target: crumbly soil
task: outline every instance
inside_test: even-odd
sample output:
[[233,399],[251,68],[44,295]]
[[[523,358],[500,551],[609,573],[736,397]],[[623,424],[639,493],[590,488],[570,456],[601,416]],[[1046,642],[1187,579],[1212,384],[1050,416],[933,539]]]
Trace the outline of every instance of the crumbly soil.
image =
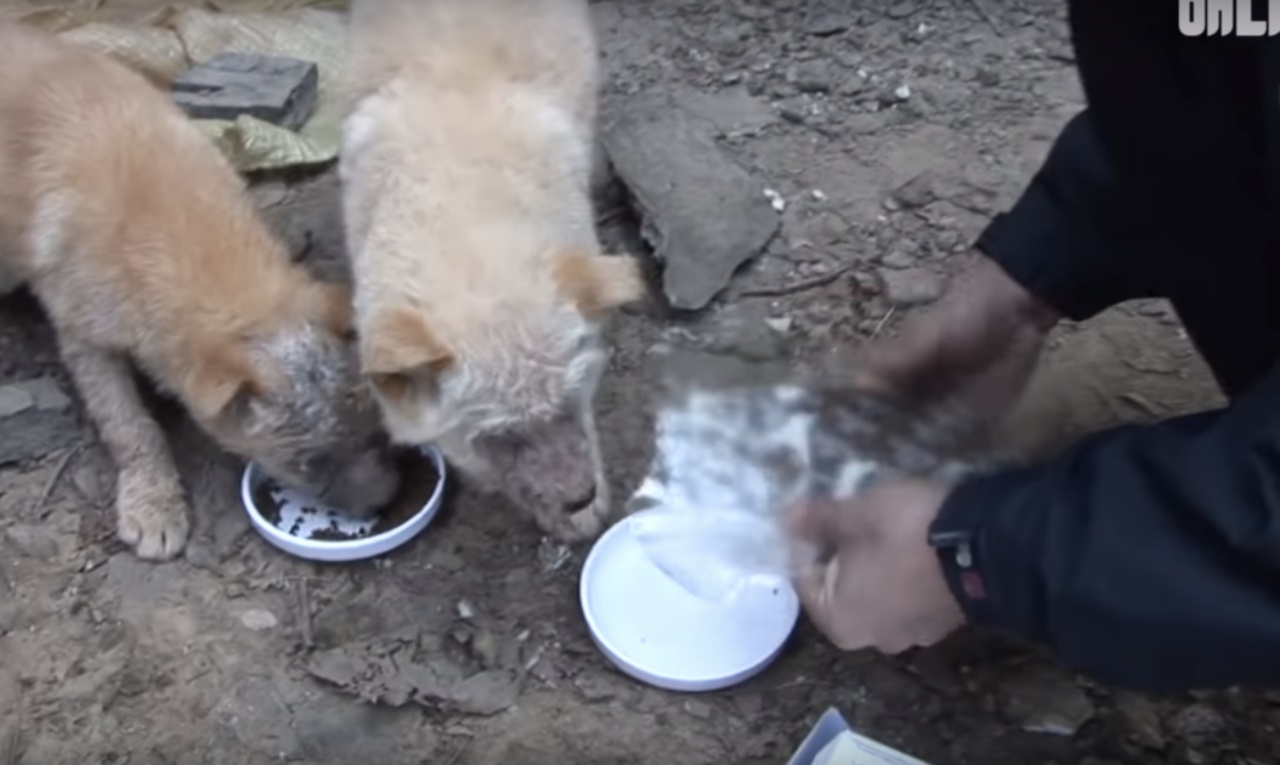
[[[742,687],[701,697],[663,693],[623,678],[592,646],[577,608],[576,585],[583,554],[542,540],[528,514],[457,490],[430,531],[382,561],[321,566],[286,558],[253,534],[238,503],[236,462],[220,455],[169,405],[157,400],[190,488],[197,526],[184,559],[159,566],[138,561],[113,537],[111,466],[83,418],[72,450],[61,439],[0,471],[0,763],[442,763],[447,764],[658,763],[781,765],[824,709],[835,705],[860,730],[933,764],[1280,762],[1280,698],[1233,692],[1149,697],[1118,692],[1070,674],[1036,652],[1006,639],[966,632],[934,649],[895,658],[837,652],[804,624],[777,665]],[[928,302],[954,253],[1015,198],[1080,100],[1060,3],[1047,0],[900,0],[890,2],[652,0],[596,4],[609,71],[606,106],[651,91],[697,100],[724,122],[749,126],[720,141],[732,156],[787,201],[781,232],[711,308],[690,318],[661,309],[659,302],[625,312],[611,333],[618,350],[599,402],[616,491],[624,497],[646,467],[653,353],[664,344],[692,344],[805,363],[892,329],[913,303]],[[1213,383],[1164,303],[1130,304],[1059,331],[1019,431],[1029,444],[1053,446],[1071,435],[1123,421],[1147,420],[1220,404]],[[255,192],[270,219],[319,272],[342,273],[335,179],[330,171],[259,180]],[[52,375],[71,394],[48,328],[28,296],[0,300],[0,386]],[[601,203],[607,241],[644,255],[631,216]],[[775,298],[741,294],[807,281],[838,266],[849,271],[828,283]],[[24,413],[26,429],[60,413],[52,406]],[[897,308],[875,286],[884,278],[894,285]],[[350,692],[382,693],[383,704],[368,703]]]

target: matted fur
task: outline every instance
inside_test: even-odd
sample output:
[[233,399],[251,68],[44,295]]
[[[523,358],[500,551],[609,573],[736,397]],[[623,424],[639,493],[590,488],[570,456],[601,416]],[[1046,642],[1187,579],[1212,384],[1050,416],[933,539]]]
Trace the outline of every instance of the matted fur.
[[598,535],[610,508],[592,411],[594,395],[607,357],[599,323],[611,309],[644,295],[634,260],[603,255],[596,237],[589,190],[597,95],[597,49],[585,0],[355,0],[351,10],[351,101],[341,161],[348,238],[356,282],[355,302],[363,368],[373,383],[392,439],[407,443],[435,442],[464,475],[532,510],[543,530],[565,541]]
[[16,272],[41,300],[56,329],[63,358],[119,472],[117,502],[119,536],[145,558],[167,559],[181,552],[189,531],[186,503],[163,433],[141,403],[131,374],[135,365],[180,399],[202,427],[227,449],[255,460],[280,481],[309,488],[338,503],[368,508],[389,500],[397,484],[371,395],[362,388],[350,332],[350,290],[314,281],[267,232],[245,194],[244,184],[213,146],[162,93],[138,75],[98,53],[71,46],[34,29],[0,25],[0,264]]

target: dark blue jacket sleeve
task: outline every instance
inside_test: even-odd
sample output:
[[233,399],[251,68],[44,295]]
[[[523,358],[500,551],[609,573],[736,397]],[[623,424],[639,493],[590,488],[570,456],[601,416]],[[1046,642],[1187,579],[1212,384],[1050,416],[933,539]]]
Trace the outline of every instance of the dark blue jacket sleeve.
[[1011,631],[1048,645],[1068,664],[1105,682],[1153,691],[1245,685],[1280,686],[1280,438],[1280,371],[1279,367],[1225,410],[1182,417],[1149,426],[1129,426],[1096,434],[1049,464],[975,479],[959,486],[942,508],[934,529],[971,533],[971,557],[979,588],[960,582],[961,570],[944,554],[953,589],[972,623]]
[[1001,266],[1015,281],[1061,314],[1080,322],[1111,306],[1130,299],[1154,296],[1155,286],[1145,283],[1138,250],[1124,245],[1124,221],[1119,218],[1132,206],[1126,205],[1112,165],[1102,145],[1091,114],[1087,109],[1068,121],[1044,163],[1013,208],[993,220],[976,241],[976,248]]

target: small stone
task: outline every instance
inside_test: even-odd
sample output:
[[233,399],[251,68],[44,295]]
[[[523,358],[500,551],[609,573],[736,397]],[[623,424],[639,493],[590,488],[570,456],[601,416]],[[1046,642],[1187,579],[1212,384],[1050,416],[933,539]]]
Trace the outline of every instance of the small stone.
[[919,8],[914,0],[901,0],[888,8],[887,17],[894,19],[904,19],[916,13]]
[[890,123],[884,112],[878,113],[858,113],[847,116],[842,123],[846,133],[853,136],[867,136],[877,133]]
[[95,505],[102,504],[106,494],[105,480],[100,466],[96,464],[85,464],[75,469],[71,474],[71,480],[76,489],[86,500]]
[[11,526],[5,530],[6,539],[15,546],[20,553],[27,557],[44,561],[49,561],[55,559],[59,553],[58,536],[57,531],[46,526],[20,524]]
[[1220,733],[1226,728],[1226,722],[1218,711],[1204,703],[1196,703],[1185,708],[1168,720],[1169,729],[1192,746],[1198,747],[1208,743],[1211,738]]
[[910,86],[903,84],[894,89],[893,96],[898,102],[909,100],[912,94]]
[[499,637],[491,631],[481,629],[473,636],[471,642],[471,649],[476,657],[486,669],[492,669],[502,665],[500,660],[503,644]]
[[1065,736],[1072,736],[1095,715],[1093,704],[1072,678],[1050,669],[1040,668],[1029,670],[1008,680],[1001,689],[1002,707],[1006,715],[1028,732]]
[[269,611],[262,609],[251,609],[242,613],[240,617],[241,623],[247,628],[255,632],[268,630],[278,626],[279,622],[275,615]]
[[697,719],[704,720],[708,720],[712,715],[714,710],[710,705],[705,702],[694,700],[689,700],[684,702],[684,708],[687,714]]
[[912,256],[905,252],[900,250],[895,250],[883,258],[881,262],[884,266],[894,269],[905,269],[915,267],[917,263],[916,259]]
[[318,69],[315,63],[289,58],[233,52],[224,52],[190,69],[173,81],[171,88],[173,100],[193,119],[233,120],[244,114],[290,130],[297,130],[314,114],[318,96]]
[[760,20],[768,18],[772,12],[771,8],[761,6],[746,2],[739,2],[734,4],[733,11],[741,18],[748,20]]
[[989,68],[983,67],[976,70],[975,74],[975,78],[978,83],[985,87],[995,87],[1001,84],[1001,75],[997,70]]
[[601,703],[613,700],[617,695],[617,689],[603,677],[595,674],[583,674],[574,679],[574,684],[588,703]]
[[468,601],[462,600],[457,605],[457,612],[459,617],[465,620],[469,620],[475,617],[475,609]]
[[903,206],[909,208],[918,208],[923,207],[937,200],[938,196],[936,189],[936,177],[930,172],[925,172],[915,176],[903,184],[894,192],[893,197]]
[[826,0],[812,3],[803,20],[803,28],[806,33],[815,36],[830,36],[846,31],[854,22],[854,16],[845,3],[832,0]]
[[1166,744],[1158,707],[1154,701],[1147,697],[1136,693],[1122,691],[1117,693],[1115,700],[1116,709],[1127,721],[1131,735],[1135,742],[1146,748],[1158,751],[1164,749]]
[[794,322],[792,318],[788,316],[772,317],[765,319],[765,323],[770,329],[779,334],[785,335],[789,333],[793,326]]
[[464,560],[458,555],[452,552],[442,550],[428,556],[428,566],[439,569],[447,573],[454,573],[463,569],[466,565]]
[[794,83],[801,92],[808,93],[827,93],[833,89],[835,81],[835,74],[832,63],[828,61],[811,61],[799,65],[794,72]]

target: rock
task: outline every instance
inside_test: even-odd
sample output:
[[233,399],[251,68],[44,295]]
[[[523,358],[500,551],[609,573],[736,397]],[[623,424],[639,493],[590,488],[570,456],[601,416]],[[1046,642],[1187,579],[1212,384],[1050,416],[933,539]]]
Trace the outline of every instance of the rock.
[[1196,703],[1185,708],[1169,719],[1167,728],[1193,747],[1201,747],[1226,728],[1226,722],[1219,712],[1206,704]]
[[773,12],[771,8],[739,0],[733,7],[734,13],[743,19],[755,21],[763,20],[769,18]]
[[794,326],[794,320],[789,316],[781,316],[779,317],[772,317],[765,319],[765,324],[773,331],[781,335],[788,335]]
[[609,682],[606,678],[594,673],[585,673],[574,679],[574,684],[587,702],[592,704],[605,702],[613,700],[618,695],[616,685]]
[[35,406],[35,400],[32,394],[23,387],[16,385],[0,387],[0,418],[8,417],[29,410]]
[[843,123],[844,132],[853,136],[863,136],[875,134],[889,125],[890,117],[884,112],[866,112],[851,114],[844,118]]
[[751,301],[730,306],[717,314],[715,323],[706,339],[705,350],[715,353],[752,361],[766,362],[781,357],[786,349],[785,333],[779,333],[771,327],[768,307],[760,301]]
[[1134,741],[1145,748],[1156,750],[1163,750],[1166,744],[1158,706],[1151,698],[1135,693],[1122,691],[1115,694],[1115,708],[1127,721],[1130,733]]
[[914,0],[900,0],[888,8],[887,16],[892,19],[899,20],[907,18],[917,12],[920,9]]
[[778,121],[779,116],[768,103],[754,96],[744,87],[738,86],[711,93],[693,92],[682,95],[679,102],[692,113],[713,125],[719,134],[726,135],[756,132]]
[[274,125],[296,131],[314,114],[318,96],[318,67],[313,63],[296,59],[225,51],[190,69],[175,79],[171,86],[172,98],[193,119],[233,120],[246,114]]
[[46,525],[31,525],[19,524],[8,527],[5,531],[5,537],[22,554],[27,557],[47,562],[54,560],[59,555],[59,530]]
[[642,218],[642,233],[664,265],[663,289],[673,309],[698,310],[705,307],[725,288],[740,265],[757,256],[777,233],[782,222],[763,193],[764,186],[730,158],[715,142],[708,129],[670,98],[641,98],[629,104],[604,132],[604,144],[618,176],[629,191]]
[[800,91],[806,93],[826,93],[831,91],[835,85],[836,75],[835,66],[832,62],[824,60],[818,60],[800,63],[791,73],[793,82]]
[[893,196],[904,208],[916,208],[923,207],[935,201],[938,197],[936,189],[936,179],[933,173],[927,171],[912,178],[902,185],[894,192]]
[[1025,731],[1065,736],[1072,736],[1094,716],[1095,709],[1092,703],[1071,677],[1050,669],[1033,668],[1007,680],[1000,691],[1001,705],[1005,714]]
[[264,631],[278,626],[279,622],[276,616],[269,611],[262,609],[251,609],[244,612],[240,615],[240,621],[244,626],[252,631]]
[[71,473],[71,480],[76,489],[91,505],[98,506],[103,505],[107,494],[107,481],[101,466],[92,462],[78,467]]
[[942,293],[942,280],[932,273],[922,268],[910,268],[904,270],[882,269],[880,275],[884,296],[896,307],[907,308],[935,301]]
[[52,378],[37,378],[0,387],[0,464],[35,459],[77,443],[81,437],[81,430],[71,400]]
[[466,679],[452,687],[448,697],[458,711],[468,715],[491,716],[503,711],[515,704],[518,697],[518,686],[513,677],[507,672],[498,670],[485,670]]
[[713,708],[705,702],[697,700],[689,700],[684,702],[684,710],[691,716],[700,720],[709,720],[713,713]]
[[855,20],[853,12],[848,3],[835,0],[814,0],[805,14],[802,24],[803,30],[808,34],[816,36],[831,36],[845,31],[851,27]]
[[899,250],[895,250],[884,257],[881,262],[885,267],[895,269],[905,269],[914,267],[917,263],[916,259],[906,252]]

